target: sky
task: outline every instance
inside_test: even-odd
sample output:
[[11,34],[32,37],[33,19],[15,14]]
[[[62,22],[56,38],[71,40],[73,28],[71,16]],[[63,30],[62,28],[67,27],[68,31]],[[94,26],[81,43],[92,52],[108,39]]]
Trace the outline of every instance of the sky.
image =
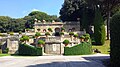
[[46,13],[50,15],[55,15],[59,16],[59,12],[61,8],[64,1],[65,0],[1,0],[0,3],[0,16],[9,16],[13,18],[21,18],[28,15],[30,12],[35,11],[41,11]]

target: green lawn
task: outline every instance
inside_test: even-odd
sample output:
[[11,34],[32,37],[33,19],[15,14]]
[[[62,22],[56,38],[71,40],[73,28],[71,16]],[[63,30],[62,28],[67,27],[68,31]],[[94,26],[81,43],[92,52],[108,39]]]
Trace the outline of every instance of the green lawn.
[[100,46],[93,45],[92,48],[92,49],[96,49],[100,50],[102,54],[109,54],[110,52],[109,53],[110,49],[110,40],[107,40],[104,45]]
[[8,54],[0,54],[0,57],[5,56],[11,56]]

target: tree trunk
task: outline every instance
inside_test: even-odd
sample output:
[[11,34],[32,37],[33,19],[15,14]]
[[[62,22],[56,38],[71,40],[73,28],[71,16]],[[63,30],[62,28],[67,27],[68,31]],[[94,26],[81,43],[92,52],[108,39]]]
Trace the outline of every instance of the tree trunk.
[[110,38],[109,36],[110,34],[110,13],[111,15],[110,11],[108,11],[107,22],[107,40],[111,39]]

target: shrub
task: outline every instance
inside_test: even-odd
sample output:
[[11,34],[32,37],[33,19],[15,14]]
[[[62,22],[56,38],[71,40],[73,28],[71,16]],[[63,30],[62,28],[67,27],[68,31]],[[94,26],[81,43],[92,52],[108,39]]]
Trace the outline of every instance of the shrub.
[[78,45],[71,47],[64,47],[64,55],[81,55],[92,54],[92,45],[89,43],[83,42],[85,43],[82,43]]
[[10,35],[14,35],[14,32],[9,32]]
[[75,34],[72,32],[69,33],[70,37],[71,36]]
[[19,34],[22,34],[21,30],[20,32],[19,30]]
[[35,47],[25,44],[20,44],[19,46],[18,53],[19,55],[28,56],[41,56],[42,54],[42,48],[40,47]]
[[80,36],[80,39],[85,39],[85,36]]
[[66,46],[70,43],[69,40],[65,40],[64,39],[63,44],[65,44],[65,46]]
[[78,34],[74,34],[74,37],[78,37]]
[[110,45],[111,53],[110,51],[111,62],[112,66],[110,67],[119,67],[120,65],[120,13],[118,13],[114,15],[111,20],[110,25],[110,33],[111,41]]
[[64,35],[64,32],[60,32],[60,35]]
[[26,27],[26,31],[29,31],[31,29],[27,28]]
[[46,43],[42,40],[40,40],[39,39],[38,44],[42,44],[42,45]]
[[28,41],[29,41],[29,36],[24,35],[24,37],[23,35],[20,39],[20,41],[24,42],[25,40],[25,42]]
[[52,32],[54,31],[50,28],[48,28],[48,31]]
[[87,37],[86,36],[90,37],[90,34],[87,33],[83,35],[83,36]]
[[27,35],[23,36],[22,37],[24,41],[28,41],[29,40],[29,36],[25,36]]
[[61,31],[64,30],[65,32],[65,28],[63,27],[62,26]]
[[96,9],[95,13],[94,26],[94,34],[95,44],[102,45],[105,43],[105,36],[106,38],[105,31],[105,26],[103,18],[99,9]]
[[35,36],[38,37],[42,35],[38,32],[36,32]]
[[48,32],[46,32],[45,35],[50,35],[50,33]]

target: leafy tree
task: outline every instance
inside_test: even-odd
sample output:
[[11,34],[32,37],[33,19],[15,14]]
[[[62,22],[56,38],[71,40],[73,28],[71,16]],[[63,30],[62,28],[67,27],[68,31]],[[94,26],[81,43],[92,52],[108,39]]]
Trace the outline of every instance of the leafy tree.
[[89,27],[93,22],[94,16],[94,12],[92,8],[88,7],[89,5],[88,6],[84,0],[65,0],[63,5],[60,11],[60,18],[63,22],[68,21],[80,21],[81,27],[81,28],[85,29],[89,34]]
[[46,20],[47,22],[51,22],[52,20],[59,21],[60,21],[58,17],[55,15],[49,15],[46,13],[38,11],[34,11],[30,13],[29,12],[28,16],[25,16],[24,19],[27,20],[26,25],[25,23],[26,28],[34,29],[33,28],[34,25],[33,25],[35,21],[34,20],[35,18],[41,21]]
[[80,18],[80,10],[78,9],[81,9],[81,5],[83,4],[83,0],[65,0],[62,7],[60,11],[60,18],[63,22],[66,21],[77,21],[77,18]]
[[11,32],[11,31],[15,32],[24,31],[25,27],[25,23],[26,21],[21,18],[19,19],[14,19],[7,16],[0,16],[0,32],[4,33],[5,32]]

